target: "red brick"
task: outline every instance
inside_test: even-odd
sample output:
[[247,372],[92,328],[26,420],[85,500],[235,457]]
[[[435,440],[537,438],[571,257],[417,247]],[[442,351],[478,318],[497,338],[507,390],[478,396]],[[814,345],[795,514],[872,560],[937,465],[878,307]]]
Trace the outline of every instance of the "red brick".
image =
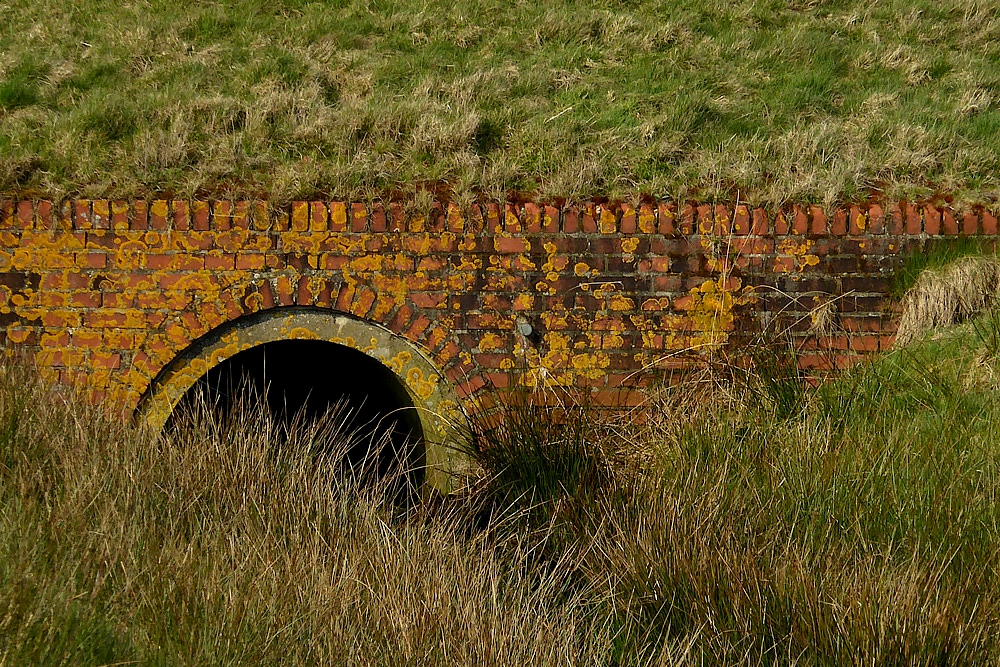
[[235,255],[230,253],[220,254],[214,254],[208,253],[204,259],[204,268],[207,270],[233,270],[235,267]]
[[260,231],[267,231],[271,229],[272,223],[269,205],[267,202],[257,200],[251,203],[251,211],[252,225],[253,229]]
[[171,207],[173,214],[173,229],[180,231],[188,231],[191,227],[189,204],[186,200],[174,200]]
[[290,306],[295,304],[296,292],[297,285],[293,285],[292,281],[287,275],[280,275],[276,281],[276,291],[277,303],[282,306]]
[[232,228],[240,230],[247,230],[251,228],[250,219],[251,202],[244,200],[235,202],[232,220]]
[[199,231],[208,231],[210,228],[210,210],[207,202],[200,200],[194,200],[191,205],[191,223],[194,230]]
[[868,229],[868,219],[858,206],[851,206],[849,210],[848,219],[848,230],[851,235],[859,235],[867,233]]
[[746,205],[740,204],[735,208],[732,227],[733,233],[737,235],[746,235],[750,233],[751,229],[750,218],[750,214]]
[[143,231],[149,229],[149,221],[148,206],[146,200],[135,200],[131,203],[131,207],[129,223],[129,228],[133,230]]
[[776,214],[774,225],[774,234],[783,236],[789,234],[791,227],[788,221],[788,216],[785,211],[779,209]]
[[363,203],[353,203],[351,206],[351,231],[355,233],[361,233],[367,231],[367,209]]
[[464,227],[467,233],[478,233],[483,231],[485,226],[482,207],[478,204],[473,204],[468,212]]
[[552,206],[545,206],[542,211],[541,231],[545,233],[558,233],[560,219],[559,210]]
[[924,231],[929,235],[937,235],[941,233],[941,215],[939,210],[931,204],[927,204],[924,208]]
[[972,211],[968,211],[963,214],[962,229],[963,234],[970,236],[972,235],[976,235],[978,231],[978,224],[979,220],[977,214]]
[[959,232],[958,223],[951,210],[945,209],[942,214],[942,225],[944,233],[948,235],[958,235]]
[[905,223],[905,233],[909,235],[918,235],[922,233],[922,224],[920,212],[916,205],[907,203],[903,206]]
[[296,289],[296,304],[300,306],[308,306],[313,305],[313,295],[309,288],[309,284],[310,280],[309,276],[301,276],[299,277]]
[[308,202],[302,201],[294,201],[291,205],[291,214],[289,226],[290,231],[301,232],[309,231],[309,220],[310,206]]
[[848,228],[848,211],[841,207],[834,211],[833,219],[830,226],[830,231],[833,236],[843,236],[847,234]]
[[430,319],[423,315],[418,315],[416,319],[412,322],[406,330],[403,335],[410,340],[418,340],[423,333],[430,327],[431,323]]
[[[793,207],[791,230],[795,234],[807,234],[810,229],[810,222],[809,217],[804,209],[796,203]],[[818,212],[825,231],[825,216],[820,209]],[[814,212],[814,220],[817,216],[815,210]]]
[[372,205],[371,218],[371,231],[376,232],[383,232],[387,231],[387,219],[385,210],[383,206],[380,202],[377,202]]
[[16,208],[16,204],[11,200],[0,200],[0,228],[8,229],[14,227],[14,219]]
[[48,230],[53,229],[53,217],[52,212],[53,206],[51,201],[47,200],[42,200],[37,203],[35,212],[36,218],[36,228],[43,230]]
[[905,223],[905,213],[901,204],[893,203],[889,208],[890,222],[889,233],[894,236],[900,236],[904,234],[906,228]]
[[230,230],[232,226],[232,204],[228,201],[216,201],[212,203],[212,226],[215,230],[224,231]]
[[388,328],[395,333],[401,333],[404,328],[409,324],[413,314],[413,311],[405,304],[401,305],[387,325]]
[[657,207],[657,233],[664,235],[673,235],[677,230],[675,225],[676,221],[676,208],[674,204],[667,202],[660,202]]
[[328,230],[335,232],[345,232],[350,228],[349,212],[345,202],[337,201],[329,203]]
[[753,210],[751,227],[749,233],[758,236],[763,236],[769,234],[768,214],[763,208],[757,208]]
[[236,270],[261,270],[265,268],[265,256],[261,254],[238,254],[236,258]]
[[695,221],[697,233],[706,234],[711,234],[714,230],[714,223],[711,205],[703,204],[696,207],[696,219]]
[[459,378],[449,378],[456,386],[456,391],[461,399],[467,398],[473,396],[487,385],[486,379],[481,375],[475,375],[462,382]]
[[426,230],[432,233],[437,233],[444,232],[447,226],[445,213],[440,202],[434,201],[431,206],[426,217]]
[[437,353],[434,358],[435,363],[442,368],[448,367],[449,363],[455,359],[461,351],[461,348],[453,341],[448,341]]
[[520,237],[494,237],[494,249],[499,253],[524,253],[530,251],[530,243],[526,238]]
[[517,204],[508,202],[504,207],[503,212],[503,227],[504,231],[510,234],[520,233],[523,229],[521,223],[521,213],[520,208]]
[[563,218],[563,232],[569,234],[574,234],[579,232],[579,211],[576,206],[572,206],[565,210]]
[[634,234],[637,230],[637,214],[635,209],[630,204],[624,203],[621,206],[621,225],[620,230],[622,234]]
[[90,229],[92,226],[91,221],[90,200],[76,200],[74,204],[74,210],[73,227],[76,229]]
[[350,312],[350,307],[355,295],[355,286],[346,282],[340,287],[335,306],[336,309],[343,312]]
[[720,236],[727,236],[731,234],[733,230],[732,224],[733,222],[733,217],[728,207],[718,203],[714,210],[714,234]]
[[529,202],[524,204],[524,227],[526,232],[531,233],[539,233],[542,231],[541,226],[541,210],[537,204]]
[[424,292],[415,292],[410,294],[410,299],[414,305],[420,308],[429,309],[437,309],[446,308],[449,295],[445,292],[434,292],[430,293]]
[[982,214],[982,233],[985,235],[997,235],[998,231],[997,218],[991,211],[983,209]]
[[443,327],[433,327],[417,340],[424,346],[427,351],[434,352],[442,342],[444,342],[447,337],[447,333]]
[[753,236],[751,237],[733,239],[732,246],[739,254],[771,254],[774,250],[774,243],[772,239]]
[[599,233],[596,205],[592,204],[585,204],[581,211],[581,228],[584,233]]
[[388,230],[391,232],[401,232],[406,230],[406,215],[405,210],[401,204],[397,202],[393,202],[389,204],[388,217]]
[[273,231],[282,232],[291,230],[290,206],[282,207],[270,207],[271,217],[271,227]]
[[102,344],[102,334],[98,331],[75,331],[72,336],[72,343],[74,347],[81,348],[99,348]]
[[884,213],[882,207],[877,204],[872,204],[868,210],[868,232],[873,235],[878,235],[884,233],[885,229],[884,220]]
[[93,227],[97,229],[110,229],[111,225],[110,218],[110,205],[108,200],[102,199],[92,201],[92,219]]
[[15,221],[16,227],[20,229],[29,229],[33,227],[34,217],[34,208],[31,201],[24,200],[17,202],[17,215]]
[[503,230],[502,211],[498,205],[492,202],[487,203],[484,218],[484,230],[489,233],[498,233]]
[[256,291],[260,294],[261,300],[261,305],[263,309],[273,308],[276,302],[270,282],[265,280],[258,286]]

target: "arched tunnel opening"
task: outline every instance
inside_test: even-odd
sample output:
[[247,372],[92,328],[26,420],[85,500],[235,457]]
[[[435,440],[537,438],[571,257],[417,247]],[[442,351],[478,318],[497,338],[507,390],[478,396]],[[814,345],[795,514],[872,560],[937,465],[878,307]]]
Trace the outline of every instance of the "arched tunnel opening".
[[362,352],[349,347],[324,341],[295,339],[268,342],[240,352],[214,367],[189,389],[173,415],[183,414],[196,401],[213,412],[217,418],[225,419],[235,410],[247,406],[266,410],[273,424],[285,433],[325,417],[330,410],[339,408],[337,414],[346,420],[345,428],[337,429],[342,434],[351,433],[344,464],[359,469],[366,464],[369,472],[376,472],[380,477],[401,475],[410,490],[418,489],[423,480],[424,452],[424,435],[416,408],[400,378],[382,363]]

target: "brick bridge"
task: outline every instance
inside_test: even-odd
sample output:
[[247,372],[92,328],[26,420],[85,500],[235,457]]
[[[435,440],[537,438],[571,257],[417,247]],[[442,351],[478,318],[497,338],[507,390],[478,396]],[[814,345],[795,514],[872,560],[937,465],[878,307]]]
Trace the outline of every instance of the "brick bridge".
[[[505,386],[514,378],[529,385],[589,388],[604,397],[656,377],[657,371],[691,362],[760,327],[788,331],[800,349],[803,369],[826,369],[892,344],[894,319],[886,301],[891,275],[903,254],[922,247],[932,238],[965,235],[997,236],[997,219],[987,211],[957,213],[927,205],[846,207],[833,210],[796,206],[772,213],[743,206],[680,205],[668,202],[561,207],[483,204],[464,210],[440,203],[418,213],[396,205],[311,201],[273,208],[262,202],[143,200],[4,201],[0,206],[0,335],[7,350],[27,350],[50,381],[81,386],[159,427],[188,390],[220,366],[257,347],[288,341],[327,341],[333,351],[357,350],[391,373],[419,413],[431,484],[445,489],[453,455],[441,445],[448,424],[459,423],[484,386]],[[343,356],[355,377],[377,377],[379,370]],[[312,358],[300,358],[302,368],[312,367]]]

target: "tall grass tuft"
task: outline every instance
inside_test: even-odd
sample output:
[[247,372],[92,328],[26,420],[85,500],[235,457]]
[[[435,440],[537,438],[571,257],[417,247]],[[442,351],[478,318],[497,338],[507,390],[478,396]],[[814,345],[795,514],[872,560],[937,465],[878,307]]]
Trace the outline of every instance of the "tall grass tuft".
[[225,424],[201,418],[159,438],[124,426],[45,389],[20,367],[0,366],[0,508],[0,665],[59,664],[103,665],[119,663],[211,665],[274,664],[476,664],[499,665],[605,664],[610,640],[594,619],[582,592],[567,595],[559,569],[523,571],[531,546],[508,533],[501,543],[490,531],[467,536],[462,508],[436,513],[402,511],[392,500],[392,486],[362,484],[330,462],[342,460],[340,452],[314,457],[317,428],[304,428],[293,437],[276,439],[264,415],[247,410]]

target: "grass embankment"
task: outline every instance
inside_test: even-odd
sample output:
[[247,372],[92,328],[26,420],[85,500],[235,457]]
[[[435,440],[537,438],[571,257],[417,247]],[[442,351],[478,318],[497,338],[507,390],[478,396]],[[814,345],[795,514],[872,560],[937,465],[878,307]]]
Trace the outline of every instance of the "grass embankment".
[[287,444],[247,416],[230,429],[197,422],[164,439],[151,438],[43,390],[14,365],[0,371],[0,664],[282,664],[613,664],[986,665],[1000,661],[1000,446],[1000,331],[994,314],[888,355],[817,390],[806,391],[774,362],[765,375],[686,385],[665,395],[647,422],[597,425],[582,410],[536,411],[512,401],[505,428],[483,432],[492,448],[481,459],[487,474],[444,503],[403,507],[377,488],[359,489],[328,459],[314,460],[315,437],[302,430]]
[[476,0],[318,2],[238,0],[208,3],[22,0],[0,4],[0,195],[124,197],[161,192],[267,196],[279,200],[322,193],[346,198],[407,197],[424,184],[451,189],[460,201],[474,195],[501,197],[513,189],[543,198],[651,195],[748,200],[766,205],[789,200],[956,197],[956,204],[996,202],[1000,181],[1000,24],[996,2],[911,0],[803,2],[682,0],[674,3],[546,0],[516,3]]

